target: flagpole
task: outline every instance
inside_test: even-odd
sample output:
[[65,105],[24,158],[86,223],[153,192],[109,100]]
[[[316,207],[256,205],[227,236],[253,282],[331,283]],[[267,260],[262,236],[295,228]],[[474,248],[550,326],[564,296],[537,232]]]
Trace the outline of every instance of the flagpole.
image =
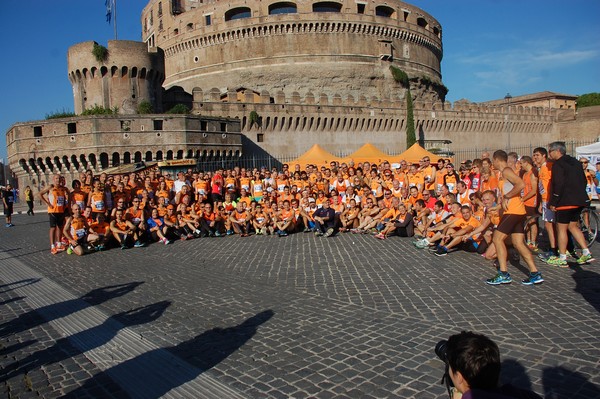
[[114,16],[114,30],[115,40],[118,40],[117,27],[117,0],[113,0]]

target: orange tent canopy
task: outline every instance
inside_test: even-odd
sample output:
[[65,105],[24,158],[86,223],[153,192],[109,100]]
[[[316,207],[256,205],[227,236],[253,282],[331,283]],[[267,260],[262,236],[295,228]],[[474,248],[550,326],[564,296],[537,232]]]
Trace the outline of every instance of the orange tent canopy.
[[292,161],[286,162],[290,166],[290,170],[293,170],[294,165],[299,164],[303,170],[310,164],[319,166],[327,164],[332,161],[337,161],[340,159],[325,150],[317,144],[314,144],[310,149],[298,158]]
[[360,148],[356,151],[347,157],[342,160],[345,162],[354,161],[355,163],[364,162],[368,162],[378,164],[393,157],[388,154],[384,153],[371,143],[366,143]]
[[394,157],[395,161],[405,160],[406,162],[411,163],[417,164],[421,159],[425,157],[429,157],[433,164],[440,158],[444,158],[428,151],[422,147],[417,143],[415,143],[403,153],[399,155]]

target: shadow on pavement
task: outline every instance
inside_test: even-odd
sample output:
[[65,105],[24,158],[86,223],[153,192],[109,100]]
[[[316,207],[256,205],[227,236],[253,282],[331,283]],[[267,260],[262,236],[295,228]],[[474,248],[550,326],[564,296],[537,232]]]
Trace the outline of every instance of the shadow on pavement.
[[15,289],[39,282],[42,279],[38,278],[28,278],[30,279],[26,279],[11,283],[0,285],[0,289],[5,289],[2,291],[0,291],[0,294],[8,292]]
[[[33,353],[23,359],[19,359],[5,367],[0,378],[0,383],[18,375],[23,375],[41,367],[60,362],[64,360],[99,347],[111,341],[122,328],[151,322],[159,318],[170,305],[169,300],[156,303],[117,314],[107,319],[101,324],[65,338],[59,339],[55,344],[48,348]],[[114,324],[116,320],[121,324]]]
[[[269,320],[275,313],[271,310],[266,310],[249,318],[242,323],[233,327],[223,328],[214,328],[176,346],[153,350],[119,364],[91,378],[81,387],[67,394],[64,398],[75,398],[89,395],[95,385],[95,380],[124,375],[128,376],[129,380],[136,383],[129,387],[121,387],[130,391],[143,383],[144,392],[135,392],[148,398],[159,398],[171,390],[193,380],[203,372],[215,366],[241,347],[257,333],[258,327]],[[183,369],[176,373],[168,373],[177,377],[169,379],[165,378],[156,379],[157,372],[169,366],[165,364],[164,350],[184,360],[192,366],[188,369]]]
[[575,292],[581,294],[583,298],[599,312],[600,312],[600,274],[585,269],[577,265],[570,267],[576,272],[572,274],[572,277],[576,283]]
[[144,282],[130,282],[132,283],[121,284],[99,288],[91,291],[79,298],[66,301],[45,306],[35,310],[31,310],[10,321],[0,324],[0,337],[4,337],[22,332],[41,325],[45,323],[92,306],[100,304],[114,298],[122,296],[130,292]]
[[521,363],[516,360],[512,359],[506,359],[502,361],[501,370],[501,377],[500,375],[501,385],[506,384],[510,384],[518,388],[528,390],[533,390],[531,381],[529,377],[526,369]]
[[588,381],[586,377],[579,373],[572,371],[560,366],[547,368],[543,370],[542,379],[544,390],[544,397],[547,399],[560,399],[564,398],[577,399],[583,399],[600,398],[600,388],[594,384]]

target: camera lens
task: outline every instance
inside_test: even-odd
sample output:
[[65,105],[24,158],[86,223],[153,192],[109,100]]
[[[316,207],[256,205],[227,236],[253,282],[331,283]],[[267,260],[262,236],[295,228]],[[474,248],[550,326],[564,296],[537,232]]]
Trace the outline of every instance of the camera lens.
[[446,340],[440,340],[436,345],[434,351],[435,353],[438,357],[440,359],[445,363],[447,363],[447,347],[448,341]]

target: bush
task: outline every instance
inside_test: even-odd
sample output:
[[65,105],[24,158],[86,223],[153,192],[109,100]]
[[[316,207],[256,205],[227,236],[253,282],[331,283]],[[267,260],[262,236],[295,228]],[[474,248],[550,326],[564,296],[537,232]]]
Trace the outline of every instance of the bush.
[[139,114],[150,114],[154,113],[154,110],[152,105],[149,101],[145,100],[141,102],[140,102],[137,108],[138,115]]
[[106,108],[97,104],[96,104],[92,107],[84,110],[84,111],[80,114],[84,116],[91,115],[116,115],[118,112],[118,107],[114,107],[113,109],[109,108]]
[[390,65],[390,70],[395,81],[401,84],[403,87],[408,88],[409,86],[409,80],[408,75],[404,71],[399,68],[392,65],[391,67]]
[[169,110],[165,112],[168,114],[189,114],[190,110],[186,105],[182,104],[178,104],[174,106]]
[[60,110],[59,110],[49,113],[46,114],[45,117],[46,120],[53,119],[62,118],[73,117],[77,115],[73,112],[69,110],[64,109]]
[[250,112],[249,116],[249,120],[250,128],[255,124],[260,127],[260,118],[259,114],[255,111],[254,110]]
[[578,97],[576,101],[577,108],[581,108],[586,107],[600,105],[600,93],[588,93]]
[[96,43],[94,43],[94,47],[93,48],[92,53],[96,59],[99,63],[103,63],[108,57],[108,49],[105,47]]

